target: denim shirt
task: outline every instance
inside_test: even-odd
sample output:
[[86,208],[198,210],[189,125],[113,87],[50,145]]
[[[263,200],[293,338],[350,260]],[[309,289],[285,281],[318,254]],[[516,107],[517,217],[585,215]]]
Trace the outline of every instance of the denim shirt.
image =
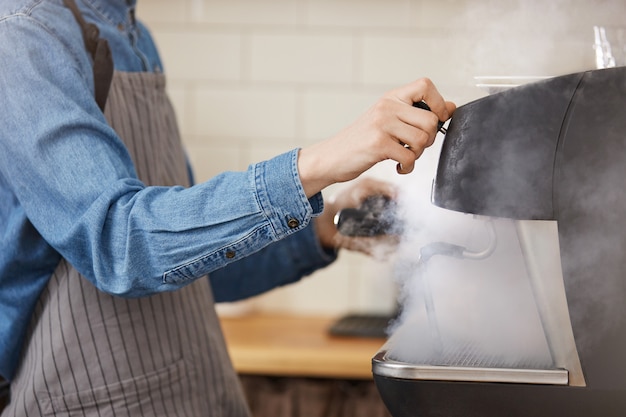
[[[226,172],[208,181],[188,188],[148,186],[139,181],[128,153],[121,140],[107,124],[94,99],[92,68],[78,24],[61,0],[1,0],[0,5],[0,213],[0,374],[9,379],[14,375],[27,326],[38,297],[63,257],[100,290],[120,296],[139,297],[177,289],[209,273],[216,301],[239,300],[294,281],[333,261],[336,256],[321,249],[310,220],[324,209],[320,193],[307,200],[297,172],[297,149],[251,166],[244,172]],[[157,50],[146,28],[134,18],[135,0],[76,0],[87,21],[95,23],[111,46],[116,71],[164,71]]]

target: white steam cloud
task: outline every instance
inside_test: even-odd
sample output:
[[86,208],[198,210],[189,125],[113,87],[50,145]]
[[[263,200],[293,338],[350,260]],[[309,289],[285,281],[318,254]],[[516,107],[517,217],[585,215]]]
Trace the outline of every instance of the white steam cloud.
[[[430,203],[430,190],[418,175],[404,177],[400,199],[401,213],[406,223],[406,231],[395,261],[395,278],[400,291],[401,315],[389,330],[391,335],[388,354],[390,358],[412,364],[551,368],[552,360],[535,303],[513,220],[493,220],[497,237],[497,246],[492,255],[483,260],[470,260],[435,254],[424,266],[419,264],[420,248],[434,242],[444,242],[464,247],[471,251],[479,252],[491,244],[486,219],[449,211],[436,207]],[[428,311],[426,303],[431,296],[434,311]]]

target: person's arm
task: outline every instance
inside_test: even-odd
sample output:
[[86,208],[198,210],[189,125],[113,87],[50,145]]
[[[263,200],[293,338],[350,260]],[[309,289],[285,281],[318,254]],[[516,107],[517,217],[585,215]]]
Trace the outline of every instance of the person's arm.
[[336,259],[336,251],[332,248],[325,248],[321,246],[315,227],[311,225],[299,232],[274,243],[253,254],[214,272],[208,275],[216,302],[229,302],[239,300],[263,293],[274,288],[295,282],[319,269],[328,265]]
[[390,158],[408,166],[434,138],[438,118],[406,103],[421,97],[430,100],[429,104],[440,119],[444,117],[441,100],[430,83],[418,82],[387,95],[356,123],[331,139],[300,151],[296,150],[251,166],[247,172],[229,172],[192,187],[148,187],[138,180],[129,155],[121,140],[107,124],[93,99],[91,69],[78,28],[67,11],[68,25],[56,24],[54,32],[23,14],[0,22],[0,90],[6,93],[0,105],[3,122],[0,126],[0,174],[6,179],[33,225],[48,243],[100,289],[117,295],[138,296],[174,289],[253,254],[270,244],[305,229],[322,208],[320,190],[333,182],[350,180],[377,162]]
[[322,214],[314,219],[314,223],[299,232],[272,244],[252,255],[213,272],[209,277],[216,301],[234,301],[262,293],[276,287],[292,283],[331,263],[336,259],[338,251],[343,248],[370,254],[375,250],[380,250],[391,242],[384,237],[360,238],[344,236],[339,233],[334,222],[335,215],[344,208],[357,207],[370,195],[382,195],[392,199],[396,198],[397,190],[392,184],[370,178],[365,178],[354,182],[325,202]]
[[306,198],[297,171],[297,150],[251,166],[246,172],[229,172],[192,187],[148,187],[137,179],[130,156],[121,140],[108,125],[93,99],[90,63],[84,50],[81,33],[69,14],[68,24],[54,26],[67,33],[53,32],[27,16],[20,16],[0,22],[0,90],[6,93],[0,104],[0,171],[33,225],[49,244],[99,288],[106,292],[127,296],[139,296],[178,288],[198,278],[258,251],[269,244],[307,227],[312,217],[322,210],[321,195]]

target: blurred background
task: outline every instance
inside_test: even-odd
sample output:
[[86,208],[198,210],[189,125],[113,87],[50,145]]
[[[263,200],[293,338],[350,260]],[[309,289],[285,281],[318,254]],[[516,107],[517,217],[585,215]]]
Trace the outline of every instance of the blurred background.
[[[624,65],[626,1],[620,0],[559,0],[555,1],[489,0],[249,0],[139,0],[137,16],[149,27],[158,43],[168,77],[168,89],[176,109],[182,135],[199,182],[225,170],[245,170],[249,164],[328,137],[353,121],[386,91],[423,76],[431,78],[445,97],[461,105],[497,89],[486,84],[500,83],[511,84],[600,67],[596,48],[602,41],[598,27],[603,29],[617,65]],[[296,284],[242,302],[219,306],[223,315],[254,311],[300,314],[388,313],[396,307],[396,292],[390,272],[391,262],[341,251],[338,262]],[[442,136],[438,136],[437,143],[423,155],[412,174],[400,179],[395,173],[395,164],[383,164],[364,174],[390,180],[422,193],[427,203],[430,184],[434,175]],[[327,197],[335,193],[342,185],[333,186],[324,192]]]

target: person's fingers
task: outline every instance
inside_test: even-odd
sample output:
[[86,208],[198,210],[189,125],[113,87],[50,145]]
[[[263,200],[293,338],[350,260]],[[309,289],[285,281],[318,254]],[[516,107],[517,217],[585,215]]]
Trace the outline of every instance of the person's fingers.
[[451,118],[453,114],[456,109],[456,104],[450,101],[446,101],[445,104],[449,115]]
[[455,107],[449,106],[443,98],[432,81],[427,78],[422,78],[397,89],[392,90],[391,94],[397,97],[404,102],[408,104],[412,104],[421,101],[427,103],[433,113],[437,116],[439,121],[444,121],[448,120],[453,112]]
[[[432,145],[435,139],[439,123],[448,119],[456,107],[454,103],[444,101],[432,82],[426,77],[387,93],[352,124],[327,140],[302,148],[299,153],[298,168],[302,184],[307,196],[313,195],[330,184],[352,180],[379,162],[390,159],[398,163],[398,172],[404,174],[413,172],[415,160],[421,156],[425,148]],[[413,103],[425,100],[433,112],[413,107]]]

